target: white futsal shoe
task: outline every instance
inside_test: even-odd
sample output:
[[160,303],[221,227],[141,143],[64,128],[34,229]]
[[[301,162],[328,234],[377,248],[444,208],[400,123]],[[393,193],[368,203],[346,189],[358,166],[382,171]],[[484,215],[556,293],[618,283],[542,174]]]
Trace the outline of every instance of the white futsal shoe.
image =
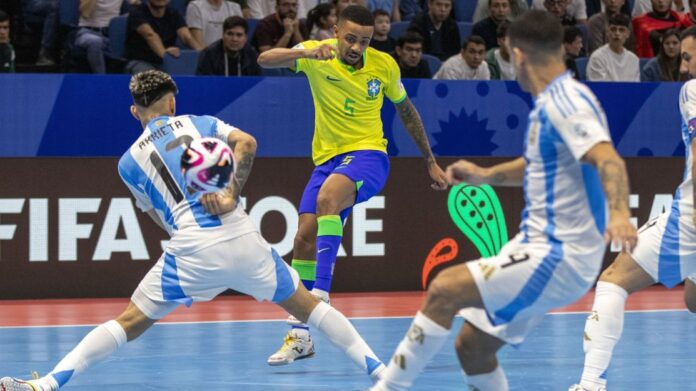
[[308,334],[307,339],[297,336],[291,329],[287,334],[281,347],[278,351],[269,357],[267,361],[268,365],[275,366],[286,365],[298,360],[310,358],[315,354],[314,344],[312,338]]
[[[569,391],[590,391],[588,390],[579,384],[574,384],[576,385],[572,385],[568,390]],[[605,387],[601,387],[596,391],[606,391],[606,389]]]
[[[4,377],[0,379],[0,391],[44,391],[43,388],[38,385],[33,384],[31,381],[26,381],[19,379],[8,377]],[[34,381],[40,378],[37,372],[32,372],[32,377]]]

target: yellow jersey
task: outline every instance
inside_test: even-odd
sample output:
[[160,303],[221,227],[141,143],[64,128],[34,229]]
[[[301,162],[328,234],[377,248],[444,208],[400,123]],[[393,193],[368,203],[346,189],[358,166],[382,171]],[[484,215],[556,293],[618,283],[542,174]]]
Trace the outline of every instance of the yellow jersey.
[[[363,56],[363,68],[357,69],[344,63],[337,57],[331,60],[320,61],[311,59],[297,59],[294,72],[304,72],[310,84],[315,110],[315,127],[312,144],[312,157],[315,165],[319,165],[339,154],[359,150],[378,150],[386,153],[387,140],[384,138],[381,111],[384,95],[396,104],[401,102],[408,96],[401,82],[400,70],[396,62],[390,55],[368,47]],[[306,41],[297,45],[296,48],[311,49],[326,43],[336,47],[337,39],[329,39],[322,41]]]

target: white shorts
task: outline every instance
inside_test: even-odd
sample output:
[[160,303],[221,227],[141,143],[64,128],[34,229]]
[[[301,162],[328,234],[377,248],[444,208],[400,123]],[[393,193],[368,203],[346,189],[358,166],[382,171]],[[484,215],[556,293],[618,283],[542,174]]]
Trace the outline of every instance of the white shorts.
[[466,308],[459,312],[464,319],[483,331],[513,345],[520,344],[532,328],[539,323],[545,313],[552,309],[572,303],[582,297],[592,286],[600,270],[605,249],[603,244],[581,253],[568,244],[538,242],[522,243],[522,235],[518,235],[505,245],[497,256],[478,260],[467,263],[481,296],[485,309]]
[[631,254],[633,259],[656,281],[670,288],[678,284],[688,277],[696,273],[696,233],[690,220],[691,216],[683,216],[667,211],[640,227],[637,246]]
[[131,299],[146,316],[152,319],[160,319],[181,304],[189,306],[194,302],[211,300],[228,288],[252,296],[259,301],[266,300],[274,302],[281,302],[287,299],[296,291],[299,281],[299,277],[296,271],[288,266],[282,259],[256,231],[233,239],[215,244],[188,255],[175,256],[165,252],[142,280]]

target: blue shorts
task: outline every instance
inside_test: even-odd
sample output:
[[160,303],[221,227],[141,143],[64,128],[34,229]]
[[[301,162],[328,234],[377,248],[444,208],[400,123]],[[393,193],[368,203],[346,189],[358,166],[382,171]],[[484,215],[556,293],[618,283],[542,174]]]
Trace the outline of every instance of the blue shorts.
[[[384,152],[372,150],[359,150],[338,155],[315,168],[304,190],[300,203],[299,214],[309,213],[316,214],[318,192],[328,176],[335,173],[346,176],[356,184],[357,192],[355,204],[366,201],[381,191],[387,179],[389,170],[389,158]],[[344,210],[340,214],[343,221],[351,211],[352,207]]]

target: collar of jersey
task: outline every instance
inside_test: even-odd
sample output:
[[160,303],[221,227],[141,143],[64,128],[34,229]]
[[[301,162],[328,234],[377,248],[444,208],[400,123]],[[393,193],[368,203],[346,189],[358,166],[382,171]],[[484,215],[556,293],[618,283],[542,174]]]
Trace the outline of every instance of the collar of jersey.
[[555,85],[559,84],[568,77],[572,77],[570,73],[570,71],[566,70],[565,72],[558,76],[550,82],[540,95],[540,96],[548,93]]
[[169,117],[165,115],[161,115],[159,116],[154,118],[150,120],[147,124],[146,129],[149,129],[150,125],[154,123],[154,122],[159,120],[161,119],[165,119]]

